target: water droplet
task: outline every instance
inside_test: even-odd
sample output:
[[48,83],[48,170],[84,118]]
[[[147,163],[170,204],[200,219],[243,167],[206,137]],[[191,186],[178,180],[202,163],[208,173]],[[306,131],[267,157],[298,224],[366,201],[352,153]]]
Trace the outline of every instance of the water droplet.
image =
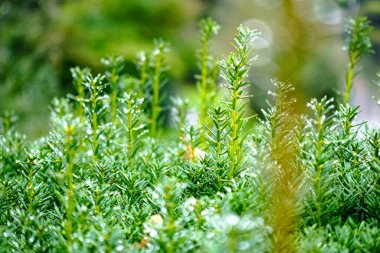
[[154,199],[158,199],[159,197],[158,193],[157,192],[153,192],[152,195],[152,196]]
[[207,233],[206,237],[209,239],[213,238],[215,235],[214,233]]
[[248,249],[250,245],[249,242],[245,241],[243,241],[239,243],[238,246],[239,250],[243,250],[243,251]]
[[226,223],[231,226],[233,226],[237,224],[238,224],[239,220],[239,217],[237,215],[231,214],[229,215],[227,215],[225,219]]
[[88,150],[87,153],[88,156],[92,156],[93,155],[93,151],[92,150]]

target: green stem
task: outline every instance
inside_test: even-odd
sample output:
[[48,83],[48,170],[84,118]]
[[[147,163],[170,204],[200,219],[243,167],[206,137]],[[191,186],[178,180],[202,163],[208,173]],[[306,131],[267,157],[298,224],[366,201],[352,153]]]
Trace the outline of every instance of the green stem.
[[344,99],[344,103],[347,104],[348,104],[353,83],[354,74],[356,63],[356,57],[355,55],[351,55],[350,58],[349,68],[348,72],[346,76],[346,89]]
[[116,121],[117,111],[117,76],[114,70],[112,71],[111,80],[111,85],[112,89],[111,98],[111,105],[112,121],[113,125]]
[[78,79],[77,85],[78,93],[79,102],[78,115],[80,119],[80,122],[84,122],[84,95],[85,97],[84,91],[83,80],[83,76],[81,73],[81,75]]
[[158,115],[160,111],[159,100],[159,95],[160,77],[161,69],[162,53],[161,51],[156,55],[155,66],[154,76],[153,89],[153,94],[152,113],[151,132],[153,137],[156,137],[157,127],[157,123]]
[[239,116],[238,118],[239,111],[238,113],[239,99],[239,92],[238,88],[239,82],[240,82],[238,76],[237,78],[236,76],[233,90],[232,105],[232,122],[231,120],[232,130],[230,149],[231,163],[231,164],[229,172],[229,178],[232,179],[235,173],[237,161],[237,157],[239,152],[239,148],[237,144],[238,142]]
[[32,168],[32,166],[29,166],[29,192],[28,196],[29,201],[29,205],[28,208],[30,212],[32,209],[34,196],[35,188],[34,190],[33,178],[34,174]]
[[216,148],[217,156],[217,167],[218,181],[217,186],[218,184],[218,190],[222,188],[222,179],[220,176],[220,171],[222,168],[223,164],[222,151],[223,153],[222,146],[222,134],[221,121],[220,115],[218,115],[216,129],[216,144],[217,150]]
[[[323,135],[323,122],[322,120],[323,114],[319,112],[318,114],[317,127],[317,141],[318,139],[317,148],[317,155],[315,163],[316,163],[315,167],[316,171],[316,176],[315,180],[316,186],[316,200],[317,218],[317,222],[319,228],[322,224],[321,220],[322,212],[322,201],[321,180],[321,176],[323,168],[323,164],[320,164],[321,159],[323,150],[323,142],[324,144]],[[320,111],[321,108],[318,108],[318,111]],[[319,104],[318,107],[320,107]]]
[[99,185],[95,190],[95,211],[94,213],[95,215],[99,215],[100,213],[100,192]]
[[91,84],[95,87],[93,87],[93,91],[94,91],[91,99],[92,103],[92,110],[93,108],[92,117],[92,134],[93,148],[94,156],[97,152],[97,130],[98,126],[96,108],[97,110],[97,101],[96,86],[95,88],[96,83],[94,82]]
[[141,66],[141,72],[140,83],[140,87],[138,89],[138,97],[144,97],[143,91],[144,87],[142,86],[146,83],[147,77],[147,62],[149,61],[145,60],[144,61]]
[[98,153],[97,152],[97,115],[95,111],[93,114],[93,146],[94,154]]
[[128,100],[128,106],[129,110],[128,117],[128,130],[129,148],[129,163],[132,168],[134,164],[133,158],[134,150],[134,144],[133,127],[133,115],[131,109],[132,111],[132,105],[131,100]]
[[72,159],[73,155],[72,146],[71,148],[72,143],[71,136],[68,136],[67,139],[68,148],[67,155],[67,171],[66,175],[68,183],[67,200],[68,201],[67,206],[67,215],[65,227],[65,230],[67,242],[67,252],[72,252],[72,227],[73,221],[74,199],[74,194],[73,173],[73,166]]
[[321,182],[322,165],[317,165],[316,178],[315,177],[316,183],[316,201],[317,217],[317,221],[318,227],[321,227],[321,219],[322,201]]
[[[201,98],[200,119],[200,123],[202,127],[205,123],[206,125],[207,113],[207,85],[208,69],[207,65],[208,61],[208,56],[207,58],[208,52],[208,44],[206,41],[204,44],[203,42],[202,59],[201,82]],[[205,133],[204,131],[201,131],[201,142],[204,146],[206,140]]]

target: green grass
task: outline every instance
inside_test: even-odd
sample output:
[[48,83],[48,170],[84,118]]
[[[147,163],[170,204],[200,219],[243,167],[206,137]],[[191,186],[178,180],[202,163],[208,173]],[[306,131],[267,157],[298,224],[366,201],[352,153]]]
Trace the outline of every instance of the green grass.
[[[77,94],[54,100],[51,109],[51,130],[49,134],[31,143],[14,128],[15,116],[6,113],[0,120],[0,252],[375,252],[380,251],[379,219],[380,215],[380,130],[355,120],[360,109],[349,105],[349,95],[354,79],[348,74],[344,103],[334,103],[331,98],[315,99],[308,103],[309,115],[298,115],[294,109],[294,90],[291,84],[274,80],[268,99],[269,108],[263,109],[263,118],[247,115],[246,106],[252,97],[247,88],[250,84],[248,77],[255,54],[252,46],[259,33],[243,26],[239,27],[233,44],[235,51],[217,63],[222,77],[221,86],[226,91],[225,96],[216,93],[215,60],[209,55],[210,39],[217,31],[218,24],[209,19],[201,23],[199,58],[200,74],[198,79],[200,108],[194,108],[191,101],[173,97],[168,107],[164,86],[168,69],[166,56],[167,44],[158,40],[154,51],[140,53],[136,64],[140,74],[134,77],[124,69],[123,57],[109,57],[102,60],[106,68],[105,73],[94,74],[88,69],[71,69]],[[366,46],[349,48],[349,54],[361,55],[369,50],[367,36],[363,29],[349,29],[348,37],[360,34],[360,39],[347,42]],[[173,123],[172,134],[166,134],[168,117]],[[349,64],[349,73],[357,63],[353,64]]]

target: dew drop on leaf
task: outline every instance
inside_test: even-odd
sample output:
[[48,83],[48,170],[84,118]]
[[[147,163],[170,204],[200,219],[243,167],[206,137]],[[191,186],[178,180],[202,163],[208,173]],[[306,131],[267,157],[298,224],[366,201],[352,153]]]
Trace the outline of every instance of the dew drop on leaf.
[[225,218],[226,223],[231,226],[235,226],[234,225],[238,224],[239,221],[239,217],[238,216],[234,214],[229,214],[231,215],[227,215]]

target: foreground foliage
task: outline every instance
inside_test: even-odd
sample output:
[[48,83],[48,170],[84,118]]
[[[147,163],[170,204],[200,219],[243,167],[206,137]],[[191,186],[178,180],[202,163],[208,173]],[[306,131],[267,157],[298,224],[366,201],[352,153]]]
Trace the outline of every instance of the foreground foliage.
[[[355,121],[359,108],[348,105],[354,68],[361,54],[370,51],[370,42],[366,41],[368,29],[354,28],[369,25],[361,19],[352,23],[348,31],[360,37],[350,41],[350,62],[344,103],[339,104],[328,98],[314,99],[308,104],[310,115],[297,115],[293,109],[292,85],[273,79],[273,91],[269,92],[269,108],[263,110],[263,119],[246,118],[250,67],[255,58],[250,51],[258,33],[240,25],[233,44],[235,51],[216,65],[209,49],[212,37],[218,33],[218,25],[212,20],[202,20],[199,57],[201,74],[198,79],[201,102],[199,123],[188,101],[173,97],[173,110],[170,115],[177,131],[171,136],[164,135],[163,129],[168,111],[163,99],[167,63],[166,59],[167,43],[158,40],[152,53],[140,53],[137,64],[141,76],[130,76],[124,72],[122,57],[110,57],[102,60],[106,68],[106,73],[95,75],[88,69],[73,68],[72,72],[77,94],[53,101],[51,120],[52,130],[48,136],[30,144],[15,130],[13,115],[3,115],[0,136],[0,174],[2,179],[0,189],[0,252],[297,252],[375,252],[380,250],[379,218],[380,214],[380,131]],[[228,94],[216,104],[217,70],[221,70],[222,84]]]

